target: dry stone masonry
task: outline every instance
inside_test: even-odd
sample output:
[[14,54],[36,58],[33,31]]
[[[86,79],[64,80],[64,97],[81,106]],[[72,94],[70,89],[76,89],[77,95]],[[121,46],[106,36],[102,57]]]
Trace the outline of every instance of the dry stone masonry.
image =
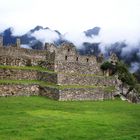
[[[10,46],[3,46],[3,39],[0,35],[0,96],[22,96],[37,95],[46,96],[53,99],[62,101],[69,100],[97,100],[112,99],[114,98],[115,88],[117,81],[115,77],[104,76],[100,68],[103,61],[103,56],[101,53],[98,57],[92,56],[83,56],[78,53],[74,45],[69,43],[65,43],[60,46],[54,46],[56,45],[46,43],[44,49],[45,50],[35,50],[20,48],[20,39],[17,39],[16,45]],[[26,80],[31,82],[31,80],[35,82],[31,84],[26,84]],[[40,69],[33,69],[33,67],[37,67]],[[46,71],[39,70],[42,69],[46,68]],[[44,84],[38,84],[44,81]],[[20,82],[24,79],[24,83]],[[16,81],[16,83],[12,83],[12,81]],[[36,84],[35,81],[39,81]],[[110,61],[115,61],[114,59]],[[26,67],[26,69],[23,68]]]

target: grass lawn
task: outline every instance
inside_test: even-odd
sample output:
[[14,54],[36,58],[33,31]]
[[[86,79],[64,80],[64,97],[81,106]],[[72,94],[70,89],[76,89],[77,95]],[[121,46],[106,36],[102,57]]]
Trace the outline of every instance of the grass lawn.
[[140,104],[132,104],[118,100],[111,101],[107,101],[93,102],[94,101],[62,102],[55,101],[42,97],[13,97],[5,98],[1,97],[0,100],[0,140],[140,140]]

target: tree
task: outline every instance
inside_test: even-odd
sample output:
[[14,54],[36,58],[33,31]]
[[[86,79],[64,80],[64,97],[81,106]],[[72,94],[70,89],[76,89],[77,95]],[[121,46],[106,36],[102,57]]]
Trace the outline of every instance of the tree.
[[124,95],[127,96],[127,93],[128,95],[130,91],[134,89],[138,89],[136,88],[137,82],[137,81],[132,73],[130,73],[127,66],[125,66],[127,65],[122,62],[118,62],[118,64],[116,66],[118,77],[119,81],[120,79],[122,83],[122,88],[125,84],[129,86],[128,92]]
[[107,71],[108,70],[110,75],[112,75],[116,73],[116,66],[109,62],[110,61],[105,61],[101,66],[100,68],[104,71]]
[[106,61],[101,65],[101,69],[104,71],[112,68],[112,64],[110,62]]
[[136,90],[138,89],[137,86],[137,81],[132,73],[130,73],[127,66],[122,62],[117,62],[116,65],[114,65],[111,63],[107,61],[105,62],[101,65],[101,69],[104,71],[110,70],[114,73],[111,74],[116,74],[118,75],[118,79],[121,80],[122,84],[122,88],[123,88],[125,84],[129,86],[129,90],[128,91],[125,95],[126,97],[128,93],[129,95],[129,92],[135,88]]

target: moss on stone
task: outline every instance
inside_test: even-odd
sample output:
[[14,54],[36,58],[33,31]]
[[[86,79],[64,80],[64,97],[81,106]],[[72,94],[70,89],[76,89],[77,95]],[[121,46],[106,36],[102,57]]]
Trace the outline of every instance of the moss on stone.
[[55,84],[42,81],[36,80],[0,80],[0,84],[21,84],[25,85],[36,84],[42,86],[51,86],[55,87],[55,85],[57,88],[57,85],[56,85]]
[[0,80],[0,84],[2,85],[6,84],[4,85],[10,84],[14,84],[18,85],[19,84],[28,85],[35,84],[39,85],[43,87],[47,87],[61,89],[93,89],[100,88],[107,92],[111,92],[114,91],[115,88],[113,86],[103,87],[105,86],[100,86],[84,85],[57,85],[53,83],[43,82],[45,81],[33,80]]
[[65,74],[70,76],[73,75],[77,75],[83,77],[87,76],[88,77],[95,77],[102,78],[113,79],[115,77],[113,76],[107,76],[103,75],[91,74],[87,74],[73,73],[69,73],[59,72],[60,74],[64,74],[65,76]]
[[91,89],[89,88],[93,89],[94,88],[98,88],[100,86],[87,85],[61,85],[60,84],[59,89]]
[[109,93],[114,91],[115,89],[115,87],[113,86],[107,86],[109,87],[104,87],[104,91],[106,92],[110,92]]
[[24,70],[33,70],[42,72],[55,73],[56,73],[56,72],[48,70],[49,69],[38,66],[16,66],[4,65],[0,65],[0,69],[11,69]]

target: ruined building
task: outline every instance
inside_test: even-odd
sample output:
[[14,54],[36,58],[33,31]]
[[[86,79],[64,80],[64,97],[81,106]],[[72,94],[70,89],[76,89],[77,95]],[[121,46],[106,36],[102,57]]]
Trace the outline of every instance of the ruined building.
[[[46,43],[44,49],[45,50],[36,50],[21,48],[20,45],[20,41],[18,38],[15,45],[9,46],[3,46],[3,39],[4,38],[0,37],[0,96],[4,96],[37,95],[46,96],[50,98],[63,101],[64,100],[97,100],[110,99],[114,98],[114,94],[116,91],[116,80],[113,76],[109,76],[103,75],[102,70],[101,72],[100,66],[103,61],[103,56],[101,53],[98,57],[92,56],[85,56],[79,55],[74,45],[69,43],[65,43],[60,46],[55,46],[51,44]],[[117,60],[111,60],[113,64]]]

